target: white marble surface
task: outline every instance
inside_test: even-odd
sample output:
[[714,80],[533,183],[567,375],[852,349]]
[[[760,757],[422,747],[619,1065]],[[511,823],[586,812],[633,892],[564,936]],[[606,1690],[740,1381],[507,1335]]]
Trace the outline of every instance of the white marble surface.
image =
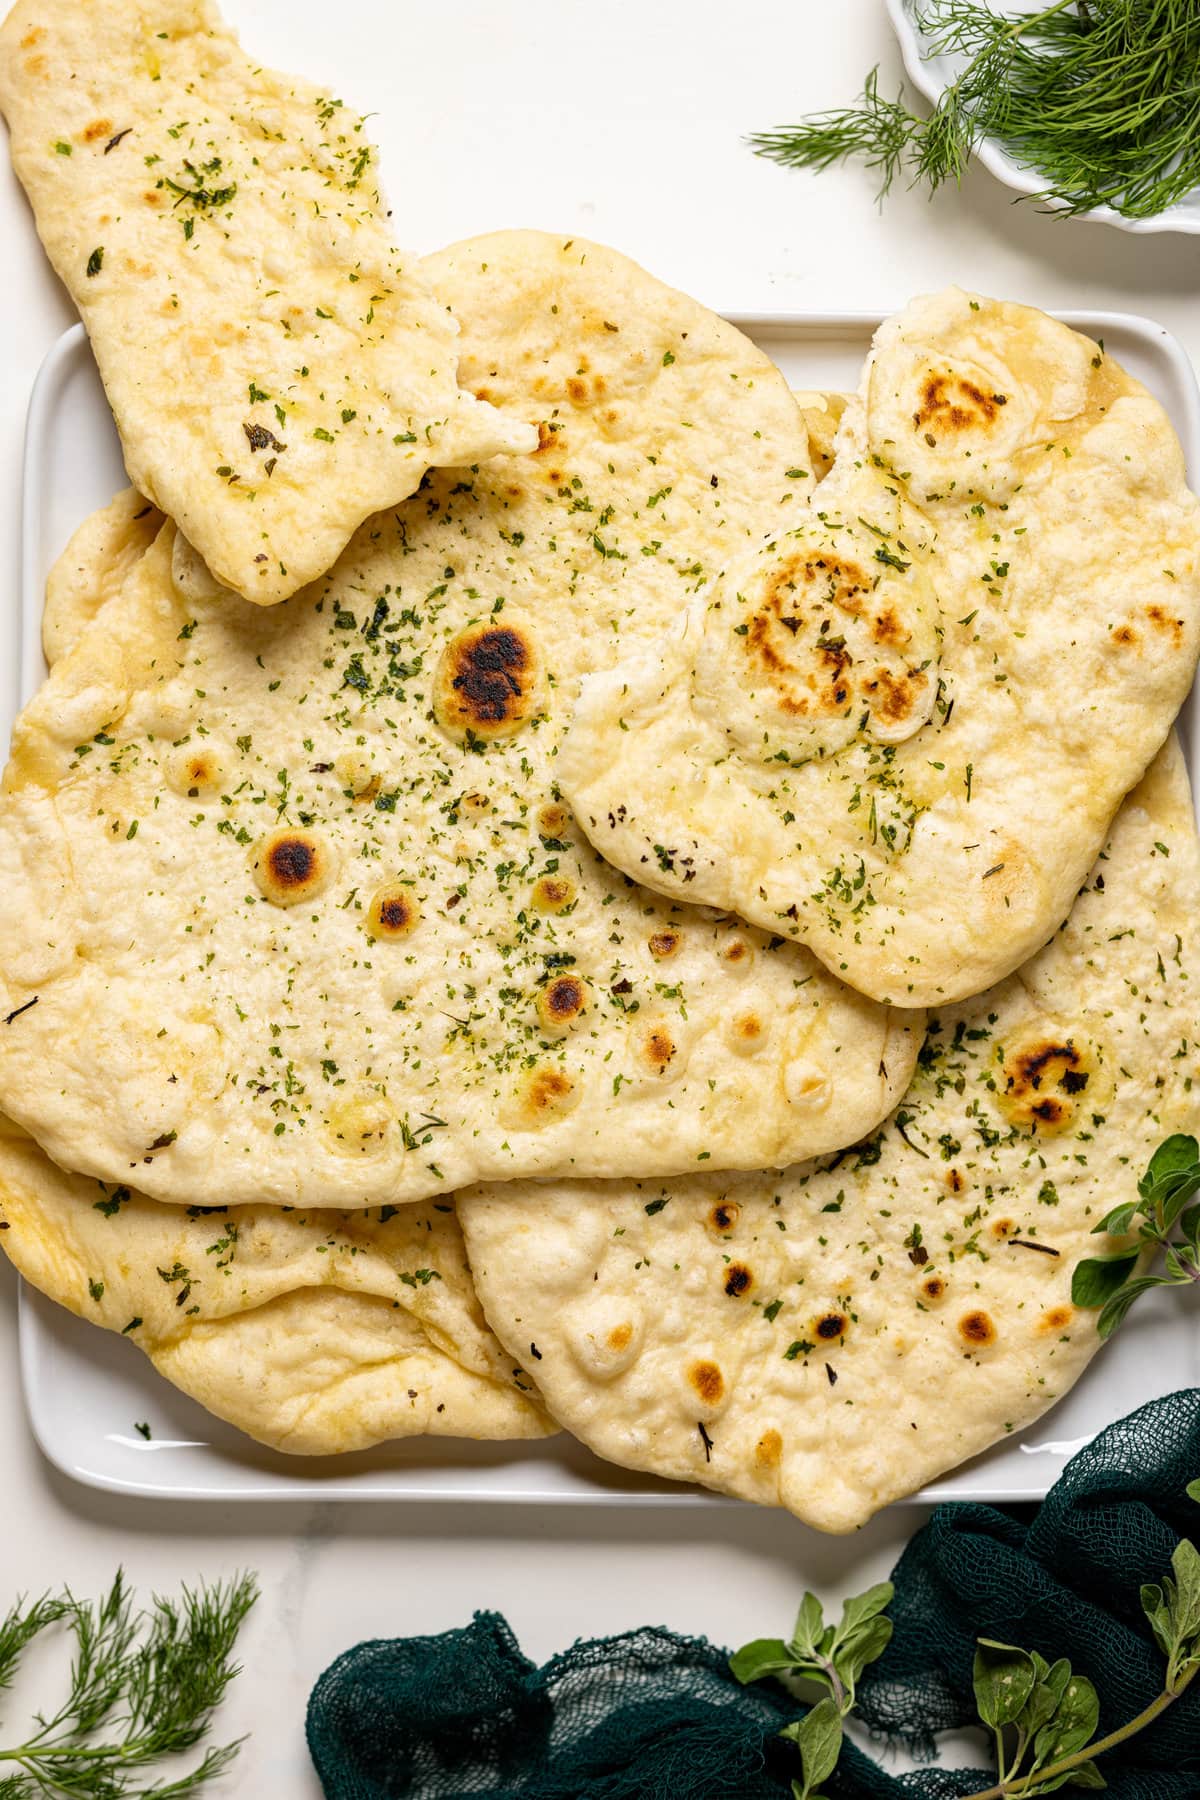
[[[809,178],[754,160],[741,134],[850,97],[875,60],[888,90],[899,72],[880,0],[536,0],[504,6],[481,0],[227,0],[247,42],[267,61],[307,72],[374,112],[400,240],[423,250],[479,230],[527,224],[604,238],[721,310],[883,308],[954,279],[1047,306],[1128,308],[1161,318],[1200,356],[1200,240],[1143,238],[1042,217],[981,174],[932,202],[901,191],[879,212],[869,177],[855,169]],[[80,1591],[97,1591],[120,1561],[144,1588],[250,1567],[259,1571],[264,1596],[242,1640],[246,1667],[222,1718],[229,1731],[254,1734],[225,1791],[268,1800],[307,1800],[320,1794],[303,1749],[303,1707],[312,1679],[339,1650],[363,1637],[442,1629],[487,1606],[505,1611],[531,1654],[542,1658],[574,1638],[651,1621],[729,1641],[784,1628],[804,1584],[834,1596],[883,1574],[921,1515],[899,1507],[853,1540],[823,1540],[781,1516],[740,1508],[688,1514],[427,1507],[214,1507],[124,1502],[75,1487],[40,1460],[21,1409],[15,1369],[15,1282],[0,1270],[2,1504],[0,1604],[16,1590],[69,1581]],[[38,251],[28,214],[4,159],[0,174],[0,573],[15,592],[21,431],[29,386],[40,358],[72,314]]]

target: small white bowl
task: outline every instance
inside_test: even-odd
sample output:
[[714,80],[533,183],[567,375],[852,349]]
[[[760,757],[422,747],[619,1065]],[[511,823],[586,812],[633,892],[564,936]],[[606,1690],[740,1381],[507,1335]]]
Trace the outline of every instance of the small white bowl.
[[[905,68],[912,82],[931,103],[935,103],[963,66],[965,59],[961,54],[923,54],[927,46],[915,19],[924,0],[887,0],[888,12],[901,49]],[[1174,232],[1200,234],[1200,187],[1157,215],[1147,218],[1126,218],[1107,205],[1076,215],[1082,218],[1101,222],[1132,233]],[[983,138],[973,154],[999,180],[1022,194],[1038,194],[1045,183],[1034,173],[1018,164],[994,139]]]

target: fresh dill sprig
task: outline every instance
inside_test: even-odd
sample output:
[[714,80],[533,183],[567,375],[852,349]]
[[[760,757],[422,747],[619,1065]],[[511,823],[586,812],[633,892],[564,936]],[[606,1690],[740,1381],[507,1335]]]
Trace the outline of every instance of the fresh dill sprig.
[[183,1590],[178,1601],[155,1596],[148,1611],[135,1611],[121,1571],[99,1603],[77,1599],[69,1592],[15,1605],[0,1624],[0,1692],[10,1687],[24,1649],[46,1629],[64,1623],[75,1638],[66,1700],[53,1714],[35,1714],[34,1728],[24,1742],[0,1749],[0,1769],[10,1764],[17,1772],[0,1775],[0,1800],[180,1800],[197,1792],[231,1763],[242,1741],[207,1748],[198,1763],[172,1780],[162,1776],[143,1785],[144,1773],[161,1759],[193,1749],[206,1734],[214,1711],[239,1669],[231,1659],[238,1632],[258,1593],[254,1578],[245,1574],[228,1583]]
[[873,70],[856,107],[817,114],[795,126],[753,135],[749,141],[756,153],[789,166],[821,169],[854,155],[878,173],[882,197],[902,169],[932,192],[947,180],[958,181],[982,138],[992,139],[1045,184],[1035,197],[1071,215],[1106,206],[1129,218],[1153,218],[1200,186],[1200,0],[1058,0],[1040,11],[1012,16],[977,0],[932,0],[916,20],[933,53],[961,53],[967,62],[927,118],[913,112],[903,100],[881,97]]

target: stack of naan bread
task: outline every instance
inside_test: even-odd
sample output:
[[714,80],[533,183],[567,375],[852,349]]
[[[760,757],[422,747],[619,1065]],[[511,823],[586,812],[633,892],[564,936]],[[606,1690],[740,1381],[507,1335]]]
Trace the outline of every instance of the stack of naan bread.
[[1200,512],[1160,406],[1097,346],[1033,310],[952,291],[914,304],[880,331],[854,396],[799,396],[740,333],[608,249],[530,232],[502,232],[414,262],[394,248],[363,123],[320,91],[253,65],[205,0],[21,0],[0,33],[0,103],[45,246],[86,321],[136,487],[81,527],[49,580],[44,637],[50,676],[18,720],[0,806],[0,1242],[25,1276],[64,1305],[137,1343],[170,1380],[269,1446],[313,1454],[424,1432],[502,1439],[568,1429],[613,1461],[752,1497],[839,1531],[1043,1411],[1097,1349],[1094,1317],[1070,1305],[1071,1269],[1160,1139],[1196,1118],[1200,861],[1186,773],[1171,730],[1200,648]]

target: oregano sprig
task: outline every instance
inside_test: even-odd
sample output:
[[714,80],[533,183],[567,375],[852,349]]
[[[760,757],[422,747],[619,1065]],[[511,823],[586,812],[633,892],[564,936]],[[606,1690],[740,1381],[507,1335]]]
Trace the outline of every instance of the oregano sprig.
[[1193,0],[1058,0],[1035,11],[1013,13],[981,0],[930,0],[918,11],[917,22],[931,53],[961,53],[967,60],[927,117],[879,94],[875,70],[856,106],[817,114],[793,126],[756,134],[749,141],[757,153],[786,165],[818,169],[859,155],[878,173],[882,196],[903,168],[932,191],[948,180],[958,181],[983,137],[995,140],[1021,165],[1045,182],[1038,197],[1071,214],[1108,205],[1129,218],[1147,218],[1162,212],[1200,185],[1200,11]]
[[[1094,1228],[1094,1234],[1136,1238],[1132,1248],[1081,1260],[1072,1275],[1072,1300],[1078,1307],[1100,1307],[1097,1328],[1102,1340],[1113,1333],[1139,1295],[1157,1286],[1177,1286],[1200,1282],[1200,1204],[1189,1204],[1200,1189],[1200,1146],[1192,1135],[1174,1134],[1159,1145],[1137,1187],[1138,1198],[1118,1204]],[[1165,1254],[1162,1272],[1149,1272],[1148,1259],[1159,1250]]]
[[729,1660],[733,1675],[744,1684],[771,1674],[814,1682],[826,1691],[803,1718],[786,1727],[781,1735],[796,1744],[801,1756],[802,1780],[793,1783],[794,1800],[824,1800],[817,1789],[835,1769],[841,1750],[844,1718],[855,1705],[857,1683],[865,1668],[882,1654],[892,1635],[892,1622],[884,1615],[894,1593],[891,1582],[883,1582],[846,1601],[839,1622],[827,1626],[820,1601],[809,1591],[804,1595],[791,1640],[759,1639],[746,1645]]
[[[1103,1788],[1106,1784],[1096,1759],[1146,1728],[1183,1694],[1200,1669],[1200,1554],[1189,1539],[1180,1540],[1172,1557],[1172,1575],[1140,1589],[1141,1602],[1157,1643],[1167,1660],[1163,1689],[1136,1717],[1100,1738],[1095,1737],[1099,1708],[1095,1688],[1063,1659],[1050,1666],[1037,1653],[980,1640],[974,1670],[976,1704],[982,1721],[992,1730],[997,1748],[999,1779],[995,1785],[968,1796],[966,1800],[1031,1800],[1069,1784],[1076,1788]],[[1200,1479],[1186,1489],[1191,1498],[1200,1500]]]
[[[1062,1657],[1050,1663],[1039,1652],[985,1638],[977,1639],[972,1684],[980,1725],[992,1735],[998,1780],[965,1800],[1033,1800],[1062,1788],[1101,1789],[1107,1785],[1097,1760],[1147,1727],[1178,1699],[1200,1672],[1200,1553],[1189,1539],[1180,1539],[1173,1554],[1170,1573],[1140,1589],[1141,1604],[1156,1643],[1166,1660],[1162,1690],[1138,1715],[1101,1737],[1097,1737],[1101,1701],[1092,1682]],[[882,1583],[847,1601],[838,1625],[826,1626],[819,1600],[806,1592],[791,1641],[760,1639],[747,1644],[730,1659],[731,1672],[743,1683],[769,1676],[815,1681],[825,1692],[803,1718],[785,1727],[780,1735],[797,1745],[803,1776],[792,1783],[794,1800],[826,1800],[817,1790],[837,1766],[843,1742],[843,1720],[854,1706],[857,1682],[865,1668],[883,1654],[893,1630],[883,1611],[894,1595],[891,1583]],[[1200,1502],[1200,1477],[1187,1486],[1188,1497]]]
[[1100,1788],[1106,1784],[1092,1759],[1086,1757],[1066,1772],[1059,1765],[1091,1743],[1098,1723],[1099,1699],[1092,1682],[1074,1673],[1065,1657],[1050,1664],[1037,1653],[987,1639],[977,1640],[973,1679],[976,1707],[982,1724],[993,1733],[999,1779],[994,1788],[983,1791],[993,1796],[1046,1794],[1070,1779],[1077,1787]]
[[[1165,1688],[1174,1695],[1192,1678],[1200,1664],[1200,1554],[1190,1540],[1184,1539],[1177,1546],[1172,1559],[1172,1576],[1164,1576],[1161,1583],[1142,1585],[1140,1599],[1159,1647],[1168,1658]],[[1200,1483],[1192,1483],[1187,1491],[1196,1498]]]
[[0,1749],[0,1770],[10,1764],[15,1773],[0,1773],[0,1797],[12,1800],[185,1800],[230,1765],[241,1741],[206,1748],[195,1764],[174,1778],[152,1777],[159,1760],[195,1748],[207,1733],[212,1714],[238,1670],[231,1658],[238,1632],[258,1593],[254,1579],[246,1574],[228,1583],[182,1590],[179,1601],[156,1596],[147,1610],[137,1612],[121,1571],[99,1602],[78,1599],[69,1591],[14,1605],[0,1624],[0,1693],[10,1687],[25,1649],[48,1628],[65,1623],[75,1641],[66,1697],[56,1711],[38,1714],[26,1739]]

